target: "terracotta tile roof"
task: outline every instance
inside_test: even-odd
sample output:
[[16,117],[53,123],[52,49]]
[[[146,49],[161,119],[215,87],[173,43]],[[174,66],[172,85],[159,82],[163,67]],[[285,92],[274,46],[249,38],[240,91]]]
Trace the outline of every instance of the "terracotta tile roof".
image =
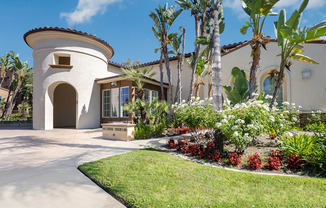
[[26,42],[27,46],[28,44],[26,41],[27,36],[34,33],[42,31],[57,31],[69,33],[75,34],[90,38],[99,42],[103,44],[112,50],[112,57],[114,54],[114,50],[110,44],[103,40],[99,38],[94,34],[90,34],[80,31],[75,30],[70,28],[65,29],[67,28],[52,27],[47,26],[43,27],[32,29],[25,33],[23,37],[24,37],[24,41]]
[[[245,46],[249,44],[251,42],[247,41],[243,41],[245,42],[240,42],[226,45],[222,46],[221,47],[222,56],[226,55]],[[141,64],[136,68],[139,68],[159,64],[160,60],[156,60],[154,61]],[[168,59],[171,61],[177,60],[177,56],[173,56]],[[191,53],[186,53],[185,56],[187,58],[189,58],[191,55]],[[164,64],[164,59],[163,62]]]

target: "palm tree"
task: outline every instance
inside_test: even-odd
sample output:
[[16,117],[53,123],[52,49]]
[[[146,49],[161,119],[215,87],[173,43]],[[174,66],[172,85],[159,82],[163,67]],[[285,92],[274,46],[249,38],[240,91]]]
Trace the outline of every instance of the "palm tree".
[[[138,88],[137,95],[137,97],[141,99],[141,101],[144,101],[145,100],[144,96],[145,92],[143,86],[144,88],[145,81],[144,83],[144,79],[148,78],[152,78],[156,73],[151,71],[154,69],[152,68],[154,67],[150,68],[145,68],[137,69],[131,68],[130,70],[121,68],[123,69],[122,70],[125,74],[121,76],[135,83]],[[143,105],[139,105],[139,111],[141,115],[141,122],[144,123],[146,122],[146,114],[145,109]],[[145,103],[143,102],[138,102],[141,103]]]
[[6,104],[8,105],[6,109],[5,119],[6,119],[11,116],[14,106],[15,108],[15,104],[17,97],[19,90],[20,92],[21,87],[24,77],[25,73],[30,71],[31,69],[32,71],[32,67],[31,67],[27,64],[27,60],[26,62],[22,62],[20,59],[18,53],[17,55],[12,57],[14,65],[13,70],[17,75],[18,76],[17,81],[17,82],[13,95],[12,94],[10,101]]
[[[205,57],[202,55],[199,59],[199,60],[196,67],[195,80],[195,93],[196,97],[199,97],[200,87],[205,84],[204,79],[205,76],[208,75],[208,64],[205,64]],[[192,54],[190,58],[187,61],[190,67],[192,68],[194,64],[194,54]]]
[[155,9],[156,13],[152,11],[151,12],[150,16],[153,20],[155,24],[155,26],[161,34],[161,46],[164,58],[166,68],[167,72],[168,80],[170,88],[169,87],[170,101],[173,104],[172,86],[173,88],[172,84],[171,73],[169,63],[169,52],[168,48],[169,38],[169,31],[172,25],[176,19],[182,11],[180,8],[180,10],[176,10],[176,6],[170,6],[169,8],[167,3],[164,7],[160,6],[158,6],[160,7]]
[[154,52],[157,53],[159,50],[160,52],[160,59],[159,63],[160,73],[160,82],[161,92],[162,100],[165,100],[163,81],[164,80],[163,67],[163,51],[161,41],[162,36],[160,32],[161,31],[157,29],[157,30],[153,27],[152,26],[152,30],[154,34],[154,35],[158,40],[160,43],[160,48],[156,48]]
[[154,72],[152,72],[153,68],[153,67],[150,68],[145,68],[137,69],[133,68],[129,69],[123,69],[122,67],[122,70],[125,74],[122,75],[122,77],[131,81],[135,83],[138,88],[137,95],[137,97],[142,98],[140,99],[144,100],[144,94],[145,92],[143,88],[144,84],[145,84],[144,79],[147,78],[151,78],[157,74]]
[[277,38],[278,44],[281,48],[281,54],[279,55],[281,58],[280,69],[278,73],[277,82],[271,104],[271,108],[277,98],[284,81],[285,76],[284,71],[286,69],[290,71],[291,64],[288,59],[299,61],[306,62],[313,64],[318,64],[317,62],[306,56],[302,54],[303,50],[303,43],[311,41],[319,38],[326,35],[326,21],[321,22],[311,27],[305,27],[302,29],[300,29],[300,23],[302,16],[302,14],[309,2],[309,0],[304,0],[301,5],[299,9],[294,11],[290,18],[286,22],[286,14],[285,9],[281,11],[277,22],[275,22],[275,33]]
[[[210,1],[208,0],[177,0],[176,3],[179,4],[182,9],[187,10],[191,10],[191,15],[194,16],[195,23],[195,27],[196,41],[198,40],[200,36],[206,36],[207,28],[206,29],[207,24],[206,20],[207,14],[209,10],[209,5]],[[201,44],[197,43],[196,44],[194,58],[194,63],[192,69],[192,73],[190,85],[190,92],[188,100],[190,100],[194,91],[195,84],[196,68],[198,60],[200,55],[201,49]]]
[[213,21],[213,26],[212,47],[212,51],[213,49],[212,58],[212,78],[214,81],[212,85],[213,103],[213,109],[221,112],[223,103],[222,100],[222,88],[221,59],[220,38],[220,32],[219,30],[220,20],[219,16],[221,15],[221,1],[217,0],[213,0],[213,4],[212,7],[213,13],[212,17]]
[[0,70],[0,87],[2,87],[4,80],[6,77],[7,71],[12,67],[12,63],[10,59],[10,57],[13,52],[14,51],[10,51],[12,52],[6,53],[1,57],[0,58],[1,69]]
[[[173,51],[174,55],[176,55],[178,59],[178,63],[177,67],[178,71],[178,78],[176,90],[175,95],[175,99],[174,97],[175,102],[179,102],[180,104],[182,97],[181,99],[182,91],[182,81],[181,83],[182,77],[181,79],[182,74],[182,70],[185,57],[185,28],[184,26],[179,29],[182,29],[182,34],[179,36],[174,36],[172,39],[171,44]],[[181,50],[181,46],[182,48],[182,53]]]
[[247,20],[240,30],[241,33],[245,35],[250,27],[253,33],[253,38],[250,42],[252,50],[251,54],[252,58],[252,65],[250,71],[249,89],[249,93],[250,99],[254,98],[252,94],[256,91],[257,75],[257,71],[259,66],[261,51],[261,47],[266,48],[266,44],[269,42],[270,38],[265,36],[263,32],[263,27],[267,16],[278,15],[274,13],[273,14],[272,9],[279,0],[242,0],[242,5],[243,9],[249,17],[249,23]]

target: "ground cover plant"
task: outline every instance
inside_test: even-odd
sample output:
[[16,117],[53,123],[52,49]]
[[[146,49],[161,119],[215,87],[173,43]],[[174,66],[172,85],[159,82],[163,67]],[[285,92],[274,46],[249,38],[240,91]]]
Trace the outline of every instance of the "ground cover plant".
[[326,207],[326,180],[318,178],[296,177],[274,176],[235,172],[199,164],[165,153],[152,149],[146,149],[115,156],[82,165],[78,168],[83,172],[103,187],[110,189],[113,193],[127,201],[129,205],[136,207],[254,207]]

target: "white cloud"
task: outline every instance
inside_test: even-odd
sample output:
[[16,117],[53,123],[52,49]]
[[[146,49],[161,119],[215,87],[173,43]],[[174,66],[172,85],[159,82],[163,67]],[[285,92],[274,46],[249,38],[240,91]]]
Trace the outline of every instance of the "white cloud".
[[66,13],[64,12],[60,13],[60,17],[66,19],[69,25],[72,25],[76,23],[80,23],[89,22],[93,16],[98,15],[98,14],[103,15],[106,11],[107,6],[114,3],[123,1],[121,0],[79,0],[77,6],[74,11],[70,13]]

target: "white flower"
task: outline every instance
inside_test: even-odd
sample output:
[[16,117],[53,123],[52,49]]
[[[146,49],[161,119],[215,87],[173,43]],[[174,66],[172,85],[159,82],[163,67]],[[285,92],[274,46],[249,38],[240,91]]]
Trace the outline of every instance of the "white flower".
[[281,127],[283,127],[283,124],[280,124]]
[[200,97],[196,97],[196,101],[199,101],[200,99]]
[[230,129],[234,130],[238,128],[238,126],[236,125],[234,126]]
[[279,115],[282,117],[285,115],[281,114]]
[[195,97],[193,96],[192,95],[191,100],[195,100]]
[[236,104],[234,107],[235,109],[236,107],[236,109],[240,107],[240,104]]
[[173,103],[171,107],[174,108],[175,106]]
[[276,102],[274,102],[273,105],[277,106],[279,104]]
[[294,116],[293,121],[296,122],[297,120],[296,116],[295,118]]
[[241,119],[237,119],[235,122],[239,124],[244,123],[245,123],[245,121]]
[[228,123],[228,120],[224,119],[223,118],[221,122],[224,123]]
[[232,119],[236,117],[233,115],[229,115],[229,117],[227,118]]
[[255,126],[252,124],[248,124],[247,127],[249,128],[253,128]]
[[302,106],[299,105],[298,108],[301,109],[302,109]]
[[252,93],[252,96],[258,96],[260,94],[256,93]]
[[209,101],[213,101],[213,97],[209,97]]
[[284,113],[289,113],[289,111],[284,111]]
[[316,112],[320,114],[322,112],[319,110]]
[[272,116],[270,116],[269,118],[273,123],[275,120],[276,119]]
[[185,103],[187,101],[183,100],[182,99],[182,103]]
[[293,106],[297,105],[295,103],[291,103],[292,107]]
[[270,95],[267,95],[266,94],[265,99],[272,99],[274,97]]
[[244,136],[247,137],[250,135],[247,133],[245,133]]
[[247,105],[244,103],[242,103],[241,106],[243,108],[247,108]]
[[216,123],[216,127],[218,128],[222,126],[222,124],[220,123]]
[[236,130],[233,134],[234,138],[235,137],[239,136],[238,132]]
[[289,106],[290,104],[290,103],[286,101],[282,103],[284,106]]

